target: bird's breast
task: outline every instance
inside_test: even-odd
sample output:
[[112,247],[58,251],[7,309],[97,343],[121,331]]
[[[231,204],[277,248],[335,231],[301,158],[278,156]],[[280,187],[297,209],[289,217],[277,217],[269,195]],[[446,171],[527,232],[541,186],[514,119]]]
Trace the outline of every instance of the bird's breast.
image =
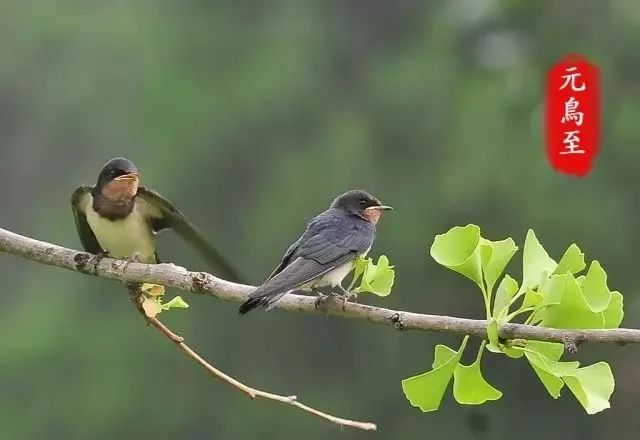
[[87,221],[102,248],[115,258],[127,258],[137,254],[140,262],[149,263],[156,263],[155,250],[155,243],[153,233],[147,220],[142,214],[137,203],[129,215],[121,219],[111,220],[102,216],[96,212],[90,203],[86,210]]

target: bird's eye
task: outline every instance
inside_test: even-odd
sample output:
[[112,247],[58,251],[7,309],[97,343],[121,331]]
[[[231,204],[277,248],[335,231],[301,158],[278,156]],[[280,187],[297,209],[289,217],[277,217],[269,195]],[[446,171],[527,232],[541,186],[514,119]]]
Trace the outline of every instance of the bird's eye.
[[361,199],[360,198],[359,203],[362,206],[366,206],[367,204],[367,200],[365,199]]

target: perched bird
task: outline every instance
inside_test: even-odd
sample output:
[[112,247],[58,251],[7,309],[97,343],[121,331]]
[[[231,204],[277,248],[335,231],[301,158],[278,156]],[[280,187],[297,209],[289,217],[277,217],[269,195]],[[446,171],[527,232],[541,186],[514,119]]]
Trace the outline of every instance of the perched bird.
[[322,287],[339,288],[342,294],[348,294],[341,285],[342,281],[353,268],[356,257],[366,255],[370,249],[375,237],[376,225],[383,211],[393,209],[382,204],[377,198],[362,190],[351,190],[337,197],[332,203],[329,209],[311,219],[301,237],[287,250],[280,264],[261,286],[257,287],[239,309],[239,314],[244,314],[255,308],[264,308],[269,311],[279,299],[290,291],[298,289],[304,290],[309,289],[319,294]]
[[220,270],[222,275],[237,281],[241,278],[233,267],[202,236],[173,205],[157,193],[139,185],[138,171],[132,162],[120,157],[109,160],[100,172],[95,186],[81,186],[72,193],[71,202],[77,230],[82,244],[86,251],[96,254],[107,254],[115,258],[129,259],[150,264],[159,262],[156,250],[155,233],[168,228],[174,230],[202,253],[207,260]]

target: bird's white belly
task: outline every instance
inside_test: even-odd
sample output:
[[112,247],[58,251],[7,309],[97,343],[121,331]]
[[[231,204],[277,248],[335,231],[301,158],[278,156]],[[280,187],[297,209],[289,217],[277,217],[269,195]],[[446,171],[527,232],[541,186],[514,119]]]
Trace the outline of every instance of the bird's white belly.
[[[341,285],[345,277],[354,269],[355,261],[352,261],[345,263],[341,266],[335,268],[328,272],[324,275],[316,280],[311,282],[310,285],[317,286],[330,286],[335,287]],[[371,246],[364,252],[359,256],[363,258],[369,253]],[[304,287],[310,287],[309,285]]]
[[324,283],[334,287],[342,285],[342,280],[353,270],[354,262],[350,260],[349,262],[335,268],[326,273],[322,278],[322,280]]
[[354,266],[354,261],[350,261],[340,266],[335,268],[331,270],[321,277],[314,282],[314,286],[330,286],[334,287],[339,286],[347,275],[353,270]]
[[147,221],[141,214],[137,206],[134,209],[126,218],[112,221],[99,215],[89,206],[86,210],[86,214],[87,220],[97,239],[102,249],[108,252],[112,256],[116,258],[126,258],[137,255],[140,262],[151,263],[156,262],[155,253],[155,246],[153,234]]

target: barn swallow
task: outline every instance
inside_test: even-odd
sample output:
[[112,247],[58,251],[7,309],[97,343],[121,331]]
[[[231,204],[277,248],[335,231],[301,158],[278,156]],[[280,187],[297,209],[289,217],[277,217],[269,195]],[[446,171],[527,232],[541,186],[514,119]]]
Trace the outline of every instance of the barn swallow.
[[293,290],[310,290],[320,294],[320,287],[340,288],[343,294],[347,294],[341,283],[348,273],[352,271],[356,257],[366,255],[372,246],[375,237],[376,225],[384,210],[391,210],[390,206],[383,205],[377,198],[362,190],[351,190],[337,197],[328,209],[310,220],[304,233],[285,253],[279,265],[261,286],[257,287],[239,309],[239,313],[243,315],[255,308],[264,308],[269,311],[281,297]]
[[77,230],[82,244],[85,250],[94,254],[107,254],[114,258],[131,259],[139,262],[151,264],[160,263],[156,251],[155,234],[165,229],[172,229],[201,252],[203,256],[226,276],[234,280],[240,280],[238,273],[202,236],[173,205],[158,193],[139,185],[139,174],[133,162],[121,157],[109,160],[103,167],[98,176],[96,186],[79,186],[70,197]]

